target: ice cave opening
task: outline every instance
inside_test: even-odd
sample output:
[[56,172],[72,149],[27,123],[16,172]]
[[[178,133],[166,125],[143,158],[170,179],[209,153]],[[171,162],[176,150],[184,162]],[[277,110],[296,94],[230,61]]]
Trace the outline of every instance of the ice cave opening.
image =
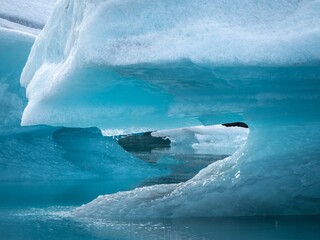
[[234,122],[217,125],[187,127],[171,129],[144,132],[132,134],[126,134],[113,136],[124,150],[147,163],[169,171],[168,175],[155,178],[144,182],[143,185],[166,184],[184,182],[195,176],[200,170],[205,168],[212,163],[223,159],[232,155],[244,145],[249,135],[249,129],[247,124],[242,122]]

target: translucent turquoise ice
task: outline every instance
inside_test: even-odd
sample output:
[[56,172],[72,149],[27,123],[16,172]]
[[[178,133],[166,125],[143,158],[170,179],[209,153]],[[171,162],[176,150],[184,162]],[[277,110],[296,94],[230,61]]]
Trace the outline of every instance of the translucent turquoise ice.
[[[43,124],[59,127],[64,126],[70,129],[55,130],[51,135],[58,148],[62,146],[67,153],[63,158],[85,173],[83,164],[77,165],[74,160],[85,156],[93,173],[104,170],[92,152],[101,151],[101,144],[108,146],[104,153],[107,159],[111,156],[124,161],[117,165],[113,160],[108,167],[113,171],[114,167],[131,173],[153,171],[150,167],[140,163],[117,146],[111,139],[103,138],[98,129],[119,132],[135,132],[196,125],[243,121],[250,126],[250,135],[246,144],[232,156],[212,164],[185,183],[151,186],[130,191],[101,196],[91,202],[72,211],[72,216],[107,219],[124,218],[195,217],[265,215],[292,215],[319,214],[320,184],[318,173],[320,169],[318,153],[319,146],[320,120],[320,57],[319,1],[223,1],[219,2],[203,1],[183,3],[179,1],[88,1],[62,0],[57,2],[55,9],[44,29],[34,43],[20,80],[26,91],[27,103],[23,99],[20,105],[26,104],[20,123],[25,126]],[[6,116],[19,116],[20,107]],[[90,129],[72,131],[80,126]],[[82,154],[82,146],[91,153]],[[12,126],[8,120],[3,126]],[[76,139],[73,144],[70,135]]]

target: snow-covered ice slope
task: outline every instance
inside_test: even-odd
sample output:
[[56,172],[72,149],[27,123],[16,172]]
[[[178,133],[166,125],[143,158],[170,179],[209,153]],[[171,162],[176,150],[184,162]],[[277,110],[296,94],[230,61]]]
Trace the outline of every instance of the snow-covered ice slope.
[[0,27],[5,28],[26,32],[31,34],[36,35],[41,31],[50,15],[55,4],[56,0],[12,0],[0,0]]
[[22,117],[22,125],[46,124],[79,127],[95,126],[107,130],[117,129],[129,133],[132,129],[155,130],[202,124],[206,125],[244,120],[250,127],[250,135],[245,146],[231,157],[212,164],[186,183],[146,187],[127,192],[101,197],[75,211],[73,215],[106,218],[123,218],[205,216],[284,214],[320,214],[320,183],[319,179],[320,163],[318,155],[320,126],[320,27],[320,0],[222,1],[125,0],[93,1],[61,0],[57,4],[44,29],[36,40],[21,78],[22,85],[26,87],[28,102]]

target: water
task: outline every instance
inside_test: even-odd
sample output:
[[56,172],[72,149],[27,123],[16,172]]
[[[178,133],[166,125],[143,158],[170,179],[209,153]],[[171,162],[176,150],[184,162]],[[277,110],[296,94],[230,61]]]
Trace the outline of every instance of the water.
[[[170,174],[149,180],[144,181],[143,185],[167,184],[174,183],[184,182],[192,178],[202,169],[212,163],[225,158],[229,156],[243,145],[247,139],[249,131],[243,128],[234,127],[230,128],[226,128],[220,125],[214,126],[199,126],[192,128],[187,128],[173,129],[151,133],[149,132],[124,136],[118,136],[118,142],[121,147],[136,157],[163,170],[167,170]],[[237,143],[233,142],[240,138]],[[195,143],[199,148],[194,147]],[[152,136],[152,134],[161,136]]]
[[200,170],[206,167],[211,163],[228,157],[228,155],[201,154],[181,154],[165,153],[162,151],[157,152],[148,153],[146,152],[134,152],[133,154],[143,160],[147,162],[156,164],[160,169],[165,169],[169,170],[170,174],[168,175],[146,181],[143,185],[165,184],[184,182],[190,179],[196,175]]
[[210,239],[210,233],[214,225],[222,226],[230,228],[235,227],[239,224],[237,219],[222,220],[212,219],[187,219],[144,221],[108,221],[100,220],[92,221],[84,219],[75,219],[70,216],[70,211],[76,207],[95,199],[98,195],[116,193],[114,192],[129,190],[139,186],[167,183],[176,183],[190,179],[201,169],[213,162],[222,159],[226,155],[200,154],[175,154],[166,149],[153,149],[153,151],[135,152],[133,154],[148,163],[160,169],[165,169],[171,173],[166,176],[152,179],[145,181],[134,179],[96,179],[53,181],[9,181],[0,183],[0,239],[8,240],[48,239],[164,239]]
[[75,180],[53,181],[38,181],[16,182],[0,182],[0,204],[1,208],[13,208],[46,207],[60,205],[66,206],[73,205],[80,205],[92,200],[102,194],[109,194],[132,189],[141,185],[141,180],[133,179],[87,179],[85,180]]
[[220,155],[203,155],[198,156],[194,155],[176,155],[171,154],[170,157],[162,153],[160,155],[152,153],[140,152],[138,156],[144,157],[149,159],[159,157],[158,163],[148,162],[155,167],[166,171],[168,174],[161,177],[156,177],[148,179],[120,178],[122,177],[108,179],[100,178],[93,179],[65,180],[50,180],[6,181],[0,182],[0,206],[8,208],[15,207],[46,207],[59,205],[64,206],[85,204],[100,195],[106,194],[110,194],[121,191],[125,191],[147,185],[174,183],[185,181],[193,177],[199,170],[213,162],[224,158]]
[[100,239],[108,240],[125,239],[165,239],[197,239],[201,240],[210,239],[224,240],[231,239],[245,240],[249,239],[270,240],[295,240],[320,239],[320,216],[314,216],[230,217],[200,218],[155,219],[141,220],[119,220],[72,218],[70,213],[73,209],[94,199],[98,195],[133,189],[138,186],[177,182],[191,178],[200,169],[214,161],[219,161],[224,155],[200,154],[175,154],[158,149],[151,152],[135,152],[134,154],[144,160],[161,168],[168,168],[172,172],[167,176],[143,182],[132,179],[119,179],[115,180],[107,179],[52,181],[6,182],[0,183],[0,239],[6,240],[63,239],[77,240]]
[[320,217],[304,216],[280,217],[214,218],[199,218],[143,221],[86,221],[85,219],[81,221],[77,221],[69,217],[66,212],[71,208],[54,207],[45,209],[37,208],[18,209],[14,210],[10,209],[2,209],[0,219],[0,233],[1,239],[27,240],[32,239],[75,239],[79,240],[96,239],[112,240],[119,239],[195,239],[203,240],[208,239],[224,240],[231,239],[245,240],[249,239],[270,240],[315,240],[320,238]]
[[[181,182],[192,178],[198,171],[212,162],[222,159],[225,155],[201,154],[176,154],[170,153],[169,149],[153,149],[152,151],[134,152],[134,155],[157,168],[165,170],[170,174],[164,176],[147,180],[128,178],[107,179],[99,178],[95,179],[65,180],[49,180],[7,181],[0,182],[0,239],[8,240],[12,239],[16,240],[41,239],[162,239],[180,239],[185,237],[196,239],[202,235],[199,231],[199,219],[187,220],[164,220],[147,222],[139,221],[124,222],[114,221],[93,221],[82,219],[78,220],[70,216],[70,211],[76,207],[91,201],[100,195],[129,190],[146,185]],[[210,230],[212,224],[212,220],[201,219]]]

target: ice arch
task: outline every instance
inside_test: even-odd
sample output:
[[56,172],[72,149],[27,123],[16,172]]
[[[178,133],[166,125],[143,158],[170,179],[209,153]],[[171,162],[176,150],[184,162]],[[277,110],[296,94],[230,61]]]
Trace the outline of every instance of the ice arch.
[[[287,76],[293,85],[284,84],[281,91],[281,85],[276,85],[275,90],[281,97],[275,98],[275,93],[269,95],[268,100],[254,110],[249,111],[244,114],[250,127],[250,135],[245,146],[232,156],[209,166],[188,182],[175,185],[160,185],[138,189],[107,196],[101,196],[92,202],[75,210],[74,215],[81,216],[103,218],[142,218],[165,217],[208,216],[220,216],[313,214],[319,214],[319,178],[317,177],[320,166],[317,150],[320,143],[318,136],[320,132],[319,123],[319,113],[314,111],[319,103],[319,92],[314,81],[318,81],[317,74],[308,77],[306,69],[318,72],[318,70],[302,66],[303,77],[297,81]],[[306,80],[314,77],[313,81]],[[266,81],[264,87],[268,87]]]
[[251,134],[247,143],[238,153],[223,161],[212,164],[188,182],[176,185],[155,186],[99,198],[75,211],[75,216],[105,217],[111,218],[249,215],[280,214],[314,214],[320,212],[319,201],[320,184],[317,175],[320,169],[317,151],[319,144],[319,121],[320,77],[319,58],[320,54],[319,1],[245,1],[240,3],[235,1],[202,1],[183,3],[179,1],[86,1],[62,0],[57,2],[55,9],[45,28],[36,41],[22,75],[21,82],[27,89],[28,104],[22,118],[22,125],[43,124],[73,126],[97,126],[103,129],[120,129],[128,132],[191,125],[244,121],[251,126]]

